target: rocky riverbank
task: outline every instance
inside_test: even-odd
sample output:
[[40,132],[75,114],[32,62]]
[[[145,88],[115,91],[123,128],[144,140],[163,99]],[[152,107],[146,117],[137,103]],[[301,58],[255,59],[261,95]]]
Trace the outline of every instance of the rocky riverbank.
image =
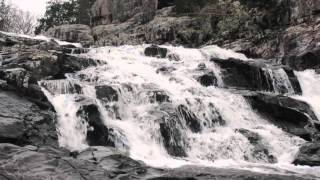
[[[87,45],[93,45],[100,46],[111,45],[115,46],[127,44],[135,45],[144,43],[153,44],[161,44],[182,45],[186,47],[198,47],[206,45],[214,44],[246,54],[248,57],[257,58],[272,59],[295,69],[299,66],[300,70],[312,67],[319,67],[319,61],[318,56],[319,46],[317,43],[319,39],[319,18],[320,6],[318,0],[281,0],[263,1],[259,3],[255,1],[244,1],[240,0],[234,1],[229,0],[221,1],[209,0],[211,1],[191,1],[187,3],[181,0],[166,0],[130,1],[124,0],[119,3],[114,3],[110,0],[95,0],[91,8],[92,24],[90,27],[85,25],[67,25],[53,28],[48,31],[47,35],[72,42],[82,42]],[[311,58],[311,61],[305,62],[304,58]]]

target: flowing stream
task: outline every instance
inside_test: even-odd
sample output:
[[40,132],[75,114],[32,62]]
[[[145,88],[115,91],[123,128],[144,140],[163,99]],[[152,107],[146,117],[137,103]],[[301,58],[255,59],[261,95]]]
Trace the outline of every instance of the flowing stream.
[[[106,47],[92,49],[83,56],[101,60],[107,63],[96,67],[92,67],[73,74],[68,74],[66,80],[39,82],[46,86],[43,90],[56,109],[58,116],[59,144],[71,150],[82,150],[89,146],[86,141],[88,125],[76,115],[80,106],[78,98],[84,98],[98,106],[105,125],[112,130],[116,148],[129,154],[132,158],[143,161],[150,166],[174,168],[185,165],[211,166],[225,168],[239,168],[262,172],[312,174],[320,177],[320,167],[295,166],[291,164],[299,148],[306,141],[286,133],[257,114],[246,101],[243,96],[224,88],[221,72],[218,66],[209,61],[213,57],[224,59],[232,57],[245,61],[249,60],[243,55],[214,46],[210,46],[200,49],[188,49],[180,47],[165,46],[171,53],[179,56],[181,61],[171,61],[166,58],[145,57],[144,52],[146,45],[136,46]],[[177,107],[185,107],[197,117],[200,125],[200,133],[188,128],[187,120],[177,114],[178,123],[170,125],[179,130],[174,131],[180,139],[175,139],[175,143],[185,151],[185,157],[175,157],[169,154],[164,143],[161,127],[165,117],[170,117],[174,114]],[[320,76],[313,71],[297,73],[303,89],[303,96],[299,97],[311,104],[320,118],[320,111],[319,102],[320,88],[319,84]],[[217,79],[218,86],[204,87],[194,78],[201,74],[200,67],[205,67],[213,72]],[[97,97],[96,86],[108,86],[115,89],[118,95],[117,101],[103,101]],[[257,134],[261,137],[261,144],[268,150],[268,154],[255,151],[255,147],[239,130],[244,129]],[[287,88],[289,94],[293,92],[292,87],[284,71],[278,71],[270,74],[274,79],[273,85]],[[77,92],[76,86],[82,86],[81,92]],[[277,162],[270,162],[271,156]]]

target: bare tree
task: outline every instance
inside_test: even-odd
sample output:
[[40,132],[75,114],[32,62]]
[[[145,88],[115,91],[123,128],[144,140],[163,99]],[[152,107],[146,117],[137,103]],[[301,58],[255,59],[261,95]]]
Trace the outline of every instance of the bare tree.
[[0,5],[0,30],[3,31],[18,33],[23,34],[33,34],[35,28],[37,24],[36,17],[34,16],[29,12],[22,11],[22,10],[15,7],[10,4],[6,3],[5,0],[1,0]]

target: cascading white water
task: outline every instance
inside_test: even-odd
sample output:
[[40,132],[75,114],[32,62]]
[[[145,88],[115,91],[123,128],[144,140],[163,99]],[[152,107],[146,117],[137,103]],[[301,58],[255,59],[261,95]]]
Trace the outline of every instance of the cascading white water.
[[296,76],[297,76],[301,86],[302,92],[302,96],[296,96],[295,98],[305,101],[311,105],[314,110],[314,111],[320,121],[320,74],[318,74],[314,71],[316,70],[304,70],[306,71],[299,72],[295,72]]
[[77,116],[77,112],[79,108],[78,104],[75,102],[77,97],[76,95],[68,94],[56,94],[54,95],[44,88],[41,89],[46,95],[49,100],[55,108],[58,116],[58,120],[56,124],[59,138],[59,145],[68,149],[72,151],[82,150],[88,147],[86,141],[87,125],[81,121],[81,119]]
[[[224,50],[215,46],[211,46],[200,49],[188,49],[180,47],[166,46],[170,51],[180,57],[181,61],[171,61],[165,58],[161,59],[144,56],[143,52],[146,46],[123,46],[119,47],[106,47],[93,49],[85,56],[104,61],[108,64],[89,68],[68,76],[68,80],[75,81],[83,87],[83,95],[97,103],[99,107],[106,125],[114,130],[118,139],[122,139],[131,157],[143,161],[151,166],[162,167],[177,167],[183,165],[192,164],[222,167],[252,169],[265,172],[272,171],[280,172],[288,170],[300,173],[307,173],[319,175],[316,168],[293,166],[291,163],[303,140],[289,135],[267,121],[254,112],[242,96],[222,88],[223,84],[219,67],[208,60],[213,57],[225,59],[232,57],[244,60],[248,60],[245,56],[228,50]],[[187,154],[186,158],[174,158],[167,153],[160,132],[160,118],[168,113],[157,103],[150,101],[149,91],[162,91],[169,95],[173,108],[183,104],[201,120],[202,133],[195,133],[187,128],[181,128],[183,140],[182,144]],[[59,138],[60,145],[75,150],[80,150],[86,147],[85,137],[87,129],[86,125],[80,123],[76,113],[78,107],[73,94],[51,94],[43,88],[50,100],[54,105],[59,116],[58,128],[60,133]],[[97,99],[94,87],[98,85],[108,85],[116,88],[119,95],[119,101],[107,104],[110,106],[115,105],[118,109],[118,116],[114,112],[106,109],[104,103]],[[263,143],[271,155],[279,161],[275,164],[268,163],[268,157],[262,154],[253,154],[254,147],[245,136],[236,131],[243,128],[260,135]],[[203,64],[217,76],[218,82],[218,87],[204,87],[196,80],[198,64]],[[212,111],[211,106],[215,108],[225,122],[225,126],[211,121],[218,115]],[[274,74],[275,80],[288,82],[288,80],[281,79],[283,72]],[[158,72],[159,68],[165,68],[166,72]],[[186,123],[182,120],[182,127],[186,127]],[[290,85],[285,84],[289,90]]]

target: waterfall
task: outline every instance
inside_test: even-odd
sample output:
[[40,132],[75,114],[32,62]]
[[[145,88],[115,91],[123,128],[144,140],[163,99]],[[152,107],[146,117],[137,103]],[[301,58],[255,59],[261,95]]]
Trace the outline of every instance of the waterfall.
[[[188,49],[181,47],[163,46],[180,59],[172,60],[165,58],[145,57],[144,52],[146,45],[136,46],[104,47],[92,49],[83,56],[101,60],[106,62],[106,64],[86,69],[73,74],[68,74],[65,81],[50,81],[40,82],[42,89],[56,109],[58,115],[59,145],[72,150],[81,150],[87,147],[86,136],[87,131],[91,128],[78,114],[83,98],[99,107],[104,125],[111,130],[117,148],[130,154],[132,158],[143,161],[149,165],[157,167],[177,167],[190,164],[221,167],[245,168],[249,169],[254,168],[263,171],[283,171],[287,170],[299,172],[311,172],[315,169],[290,165],[304,140],[286,133],[257,114],[251,107],[242,95],[234,93],[230,90],[223,88],[223,79],[220,68],[212,62],[210,62],[210,58],[219,58],[223,59],[234,58],[249,61],[244,55],[212,46],[205,47],[201,49]],[[282,93],[279,89],[287,88],[289,94],[294,92],[284,70],[272,71],[273,86]],[[198,67],[203,67],[214,74],[217,78],[217,86],[204,87],[196,80],[200,72]],[[245,136],[261,136],[258,149]],[[311,90],[302,84],[304,92],[308,98]],[[301,73],[300,78],[305,78]]]
[[319,120],[320,118],[320,103],[319,105],[320,99],[320,74],[316,73],[315,70],[304,70],[306,71],[299,72],[295,72],[295,73],[299,80],[302,90],[302,96],[297,96],[294,98],[300,99],[307,102],[311,105],[314,110],[314,111],[317,116]]

